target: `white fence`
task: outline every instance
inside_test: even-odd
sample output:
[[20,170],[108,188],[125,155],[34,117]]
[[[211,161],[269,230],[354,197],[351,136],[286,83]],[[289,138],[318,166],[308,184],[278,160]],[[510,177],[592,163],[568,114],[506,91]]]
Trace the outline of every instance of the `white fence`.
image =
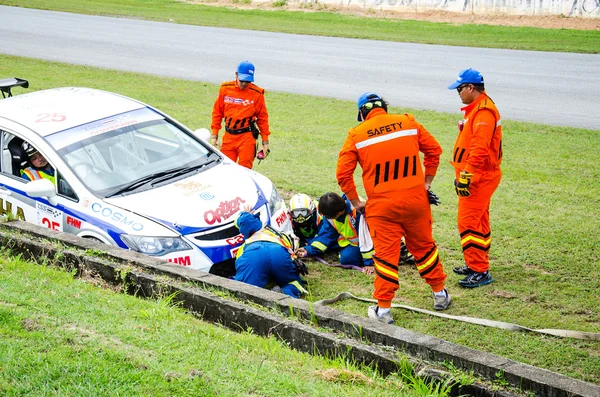
[[366,8],[395,10],[400,11],[416,11],[439,10],[455,12],[481,14],[541,15],[558,15],[596,18],[600,18],[600,0],[288,0],[292,3],[307,4],[316,3],[348,7],[352,6]]

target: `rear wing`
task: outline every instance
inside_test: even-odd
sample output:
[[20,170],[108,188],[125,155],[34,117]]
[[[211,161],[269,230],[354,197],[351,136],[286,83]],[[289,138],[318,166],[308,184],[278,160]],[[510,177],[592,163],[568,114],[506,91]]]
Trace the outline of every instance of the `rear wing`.
[[24,88],[28,88],[29,84],[28,80],[17,78],[9,78],[5,79],[0,79],[0,91],[2,92],[3,98],[11,97],[12,95],[11,88],[21,86]]

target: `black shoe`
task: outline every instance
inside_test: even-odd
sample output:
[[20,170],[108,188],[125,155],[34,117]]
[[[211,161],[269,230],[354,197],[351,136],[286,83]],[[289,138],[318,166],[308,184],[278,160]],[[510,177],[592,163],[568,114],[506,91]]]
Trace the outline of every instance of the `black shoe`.
[[463,267],[454,267],[453,270],[454,273],[460,275],[468,275],[472,272],[471,269],[466,266],[461,266]]
[[405,264],[406,265],[414,265],[415,263],[415,259],[413,255],[409,252],[403,240],[401,243],[401,249],[399,265]]
[[470,273],[467,277],[457,283],[462,287],[467,288],[473,288],[485,285],[490,283],[494,281],[489,271],[481,273],[475,272]]

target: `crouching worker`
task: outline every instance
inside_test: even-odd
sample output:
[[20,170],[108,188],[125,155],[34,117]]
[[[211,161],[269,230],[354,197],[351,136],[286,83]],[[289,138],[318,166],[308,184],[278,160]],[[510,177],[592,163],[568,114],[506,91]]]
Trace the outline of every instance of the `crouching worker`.
[[[328,249],[339,250],[339,260],[342,265],[358,266],[363,268],[363,272],[367,274],[373,274],[374,270],[372,257],[374,252],[370,246],[362,252],[359,242],[360,226],[362,214],[355,209],[347,198],[332,192],[321,196],[318,203],[318,210],[326,220],[316,236],[308,246],[297,249],[298,257],[321,255]],[[368,230],[364,231],[368,236]]]
[[298,193],[291,197],[289,204],[291,217],[292,217],[292,226],[294,233],[298,238],[300,247],[311,244],[312,240],[318,235],[319,231],[324,225],[322,215],[318,213],[318,202],[306,194]]
[[278,232],[268,226],[263,227],[258,214],[254,215],[244,209],[236,220],[235,224],[245,238],[245,242],[237,252],[235,264],[236,270],[235,280],[250,284],[259,287],[264,288],[269,281],[275,282],[281,290],[281,292],[294,298],[299,298],[302,293],[309,293],[303,288],[301,276],[308,274],[308,269],[294,254],[291,240],[287,235]]

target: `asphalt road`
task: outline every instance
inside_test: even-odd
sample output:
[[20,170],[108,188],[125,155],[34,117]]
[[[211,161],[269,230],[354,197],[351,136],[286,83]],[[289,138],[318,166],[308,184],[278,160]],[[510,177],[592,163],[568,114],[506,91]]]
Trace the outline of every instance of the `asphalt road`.
[[[247,59],[256,65],[256,83],[269,91],[279,91],[354,100],[365,91],[374,91],[385,97],[391,105],[458,113],[461,104],[456,92],[446,89],[462,68],[472,67],[480,70],[484,76],[488,93],[497,104],[504,119],[516,120],[600,130],[600,55],[539,52],[428,45],[283,34],[185,25],[73,14],[39,10],[0,6],[0,53],[85,65],[217,83],[233,78],[237,62]],[[34,76],[20,76],[15,72],[16,76],[0,76],[30,78]]]

